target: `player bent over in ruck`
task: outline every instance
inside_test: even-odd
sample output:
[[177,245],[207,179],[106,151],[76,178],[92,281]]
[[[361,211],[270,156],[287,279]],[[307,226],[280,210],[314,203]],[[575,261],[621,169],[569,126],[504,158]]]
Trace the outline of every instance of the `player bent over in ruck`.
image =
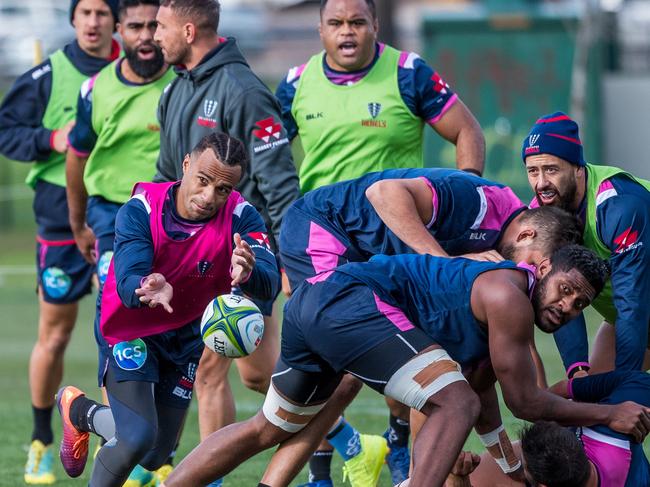
[[278,292],[280,281],[275,257],[269,249],[258,244],[251,235],[266,231],[262,218],[234,189],[248,163],[246,150],[240,142],[222,133],[205,136],[183,162],[183,179],[179,182],[137,184],[129,201],[119,210],[116,221],[115,253],[102,293],[95,334],[99,345],[99,383],[106,386],[110,409],[87,398],[71,385],[60,390],[57,399],[64,432],[60,455],[65,471],[73,478],[81,474],[86,463],[89,431],[108,440],[97,455],[90,482],[91,487],[121,486],[137,463],[150,471],[159,468],[172,450],[190,403],[196,369],[204,347],[200,332],[200,319],[206,306],[214,296],[230,292],[232,286],[240,286],[243,292],[267,300]]
[[[285,308],[281,356],[262,410],[251,420],[231,425],[213,434],[184,459],[163,485],[170,487],[200,486],[227,473],[258,452],[292,438],[312,421],[323,423],[325,429],[331,426],[331,408],[338,415],[341,405],[333,394],[345,373],[353,374],[372,388],[428,415],[414,443],[411,486],[442,486],[472,426],[499,429],[498,407],[481,412],[481,401],[461,372],[490,359],[505,399],[516,416],[530,420],[546,418],[577,425],[602,423],[625,433],[646,433],[647,409],[635,404],[609,406],[573,403],[537,388],[529,349],[535,321],[546,332],[554,331],[580,312],[601,291],[608,274],[606,264],[589,251],[579,246],[566,246],[532,271],[510,262],[493,263],[419,255],[375,256],[365,263],[350,263],[312,278],[298,287]],[[499,451],[509,451],[509,440],[497,433]],[[324,431],[307,427],[317,444]],[[507,469],[517,468],[503,460]]]

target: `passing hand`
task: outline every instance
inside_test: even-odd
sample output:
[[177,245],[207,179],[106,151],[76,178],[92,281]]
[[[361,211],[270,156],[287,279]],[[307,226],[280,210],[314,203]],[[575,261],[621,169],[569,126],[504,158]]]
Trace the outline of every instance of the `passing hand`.
[[141,287],[135,290],[135,294],[139,297],[140,302],[147,304],[150,308],[154,308],[161,305],[168,313],[172,313],[174,309],[169,305],[173,296],[173,287],[168,283],[163,275],[159,273],[153,273],[146,277],[145,277],[141,284]]
[[70,132],[75,124],[74,119],[65,125],[61,128],[56,130],[53,137],[52,142],[52,149],[59,153],[65,153],[68,147],[68,136]]
[[239,234],[235,232],[234,237],[235,248],[232,255],[231,262],[231,277],[232,279],[231,286],[238,286],[248,280],[253,270],[255,263],[255,255],[247,242],[243,240]]

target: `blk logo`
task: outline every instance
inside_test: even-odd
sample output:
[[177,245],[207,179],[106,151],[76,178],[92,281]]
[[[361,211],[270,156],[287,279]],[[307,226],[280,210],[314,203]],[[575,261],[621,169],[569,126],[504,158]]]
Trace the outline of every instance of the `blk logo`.
[[529,136],[529,146],[534,146],[537,142],[540,136],[540,134],[534,134]]

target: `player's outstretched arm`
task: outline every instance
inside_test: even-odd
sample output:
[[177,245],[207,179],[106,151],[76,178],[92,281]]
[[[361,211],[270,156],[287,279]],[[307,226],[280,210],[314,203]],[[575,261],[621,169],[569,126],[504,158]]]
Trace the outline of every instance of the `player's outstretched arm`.
[[630,402],[613,406],[579,403],[566,400],[537,387],[535,372],[529,349],[529,344],[532,337],[534,316],[533,309],[524,291],[513,284],[494,277],[497,273],[493,272],[484,274],[492,279],[482,279],[482,289],[477,294],[472,296],[472,306],[478,303],[483,315],[476,318],[487,321],[489,328],[489,344],[493,368],[500,383],[506,404],[516,417],[530,421],[541,420],[550,420],[566,425],[581,426],[604,424],[621,433],[632,435],[637,441],[641,441],[650,431],[650,409]]
[[365,195],[381,219],[398,238],[419,254],[427,254],[446,257],[448,255],[427,229],[434,216],[432,191],[428,184],[421,178],[413,179],[395,179],[381,180],[374,183],[366,190]]
[[235,233],[233,238],[234,238],[235,247],[232,254],[231,261],[231,270],[232,286],[238,286],[248,280],[252,274],[255,263],[255,256],[248,243],[241,238],[240,234]]

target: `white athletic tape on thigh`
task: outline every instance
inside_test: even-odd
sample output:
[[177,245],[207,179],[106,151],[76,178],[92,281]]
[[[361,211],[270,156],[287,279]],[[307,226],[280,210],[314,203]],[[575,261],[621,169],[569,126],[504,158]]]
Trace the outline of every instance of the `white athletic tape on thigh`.
[[313,416],[315,415],[324,407],[325,403],[314,406],[302,406],[293,404],[285,399],[276,390],[272,383],[267,393],[263,406],[263,413],[267,420],[276,426],[290,433],[296,433],[306,426]]
[[516,471],[521,466],[521,462],[517,457],[503,425],[501,425],[493,431],[482,435],[478,435],[480,440],[505,474]]
[[429,397],[452,383],[466,380],[462,374],[460,366],[442,349],[436,349],[414,357],[395,372],[388,382],[384,390],[385,395],[391,397],[404,404],[418,410],[422,409]]

